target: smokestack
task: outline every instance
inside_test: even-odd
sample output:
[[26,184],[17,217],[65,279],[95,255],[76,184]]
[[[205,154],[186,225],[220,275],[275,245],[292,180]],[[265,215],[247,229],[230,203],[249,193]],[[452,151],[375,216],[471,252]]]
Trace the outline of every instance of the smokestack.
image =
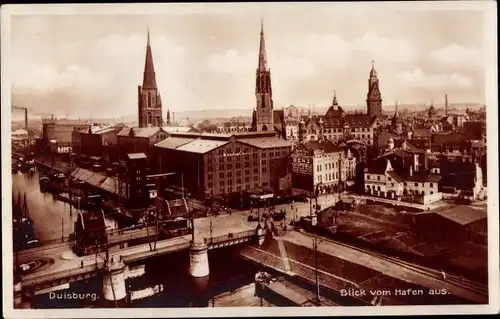
[[28,133],[28,113],[27,108],[24,109],[25,113],[25,129]]

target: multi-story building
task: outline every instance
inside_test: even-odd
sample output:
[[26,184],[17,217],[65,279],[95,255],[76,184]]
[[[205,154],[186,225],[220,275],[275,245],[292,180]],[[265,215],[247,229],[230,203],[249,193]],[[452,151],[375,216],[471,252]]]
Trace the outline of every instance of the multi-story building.
[[440,184],[440,188],[442,192],[451,195],[457,195],[474,200],[481,199],[481,194],[484,187],[483,174],[483,170],[481,166],[485,166],[485,156],[482,155],[478,157],[472,156],[449,156],[449,154],[442,154],[435,165],[437,171],[441,177]]
[[73,151],[78,156],[83,155],[92,156],[96,156],[110,162],[118,160],[117,156],[118,153],[117,133],[122,130],[123,126],[109,127],[102,127],[89,126],[89,128],[79,131],[75,129],[73,136]]
[[377,119],[364,114],[344,114],[341,118],[333,117],[329,117],[327,111],[327,116],[323,117],[313,117],[304,121],[305,128],[304,131],[304,140],[311,141],[327,140],[336,143],[343,141],[355,140],[365,145],[370,146],[374,145],[375,136],[379,123]]
[[151,126],[160,127],[163,125],[162,114],[162,107],[161,96],[158,90],[155,74],[152,52],[150,42],[150,35],[148,30],[147,40],[145,65],[143,77],[143,84],[138,86],[138,121],[139,127],[146,127]]
[[117,132],[117,142],[120,158],[123,158],[126,154],[133,153],[144,153],[149,158],[151,154],[151,150],[154,145],[155,144],[167,138],[169,134],[160,127],[144,127],[128,128],[123,128],[118,134]]
[[42,126],[42,141],[43,145],[47,146],[53,141],[53,143],[65,145],[71,145],[73,138],[73,130],[82,130],[88,128],[90,123],[88,121],[72,120],[44,120]]
[[194,197],[202,198],[207,195],[214,196],[227,195],[246,190],[265,188],[279,189],[279,180],[287,175],[287,159],[291,151],[291,142],[278,138],[274,132],[243,132],[230,134],[188,133],[173,133],[167,138],[155,144],[154,150],[155,166],[162,173],[172,172],[177,173],[172,179],[175,183],[184,185]]
[[299,140],[299,127],[301,116],[299,110],[295,106],[291,105],[283,110],[284,116],[284,138],[288,140]]
[[320,142],[316,141],[302,142],[295,148],[291,155],[292,188],[304,190],[320,194],[329,193],[343,189],[347,181],[351,181],[355,178],[356,170],[356,160],[350,151],[345,151],[329,141]]
[[[365,192],[369,195],[397,200],[425,204],[433,203],[442,199],[442,194],[439,190],[439,186],[440,176],[427,169],[419,169],[417,157],[403,155],[401,157],[404,162],[405,158],[407,162],[402,165],[389,156],[385,155],[378,158],[368,163],[368,165],[365,169]],[[408,161],[410,165],[405,165]]]

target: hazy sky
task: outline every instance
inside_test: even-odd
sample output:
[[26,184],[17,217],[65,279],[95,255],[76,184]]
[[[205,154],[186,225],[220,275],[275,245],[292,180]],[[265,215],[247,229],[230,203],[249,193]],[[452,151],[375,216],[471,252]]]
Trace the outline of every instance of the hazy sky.
[[165,114],[167,108],[174,111],[210,109],[252,109],[255,105],[254,92],[259,43],[260,19],[264,19],[268,64],[271,71],[275,108],[292,104],[302,106],[329,106],[335,89],[340,105],[365,105],[371,60],[375,60],[384,104],[393,105],[396,100],[402,103],[443,103],[445,91],[451,102],[484,102],[485,50],[483,15],[482,11],[405,11],[364,9],[358,2],[358,11],[335,11],[335,4],[304,5],[298,10],[270,10],[263,6],[256,10],[228,10],[224,13],[106,15],[21,15],[11,17],[11,72],[13,103],[45,112],[54,111],[62,115],[87,117],[131,115],[137,111],[137,85],[141,84],[145,57],[146,32],[149,25],[157,82],[161,92]]

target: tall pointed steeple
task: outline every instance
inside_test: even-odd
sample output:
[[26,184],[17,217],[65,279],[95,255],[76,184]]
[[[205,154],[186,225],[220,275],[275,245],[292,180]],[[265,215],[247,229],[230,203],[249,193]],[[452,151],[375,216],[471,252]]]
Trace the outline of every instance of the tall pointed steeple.
[[267,57],[266,53],[265,42],[263,24],[263,19],[261,19],[261,23],[260,42],[259,52],[258,63],[258,67],[257,71],[259,72],[263,72],[268,71],[267,68]]
[[147,33],[146,54],[142,86],[138,85],[138,119],[139,127],[146,127],[150,126],[157,127],[162,126],[164,122],[162,115],[162,106],[161,97],[157,87],[151,44],[149,27]]
[[167,111],[167,125],[170,125],[171,123],[170,116],[170,112],[168,108]]
[[150,34],[149,27],[147,33],[147,38],[146,55],[144,72],[143,85],[143,89],[156,89],[157,87],[154,66],[152,52],[150,40]]
[[256,101],[256,106],[255,125],[253,125],[257,131],[274,131],[274,116],[272,95],[272,91],[270,70],[267,64],[267,59],[264,35],[263,22],[261,19],[260,41],[258,59],[258,64],[256,72],[256,85],[255,89]]

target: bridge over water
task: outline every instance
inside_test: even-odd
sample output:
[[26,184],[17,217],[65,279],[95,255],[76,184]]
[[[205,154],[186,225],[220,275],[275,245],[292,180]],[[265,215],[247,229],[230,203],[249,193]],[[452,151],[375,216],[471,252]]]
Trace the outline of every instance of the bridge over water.
[[108,241],[116,247],[107,252],[78,257],[71,253],[71,247],[70,243],[49,245],[21,252],[18,257],[20,264],[38,260],[47,261],[45,265],[34,271],[21,276],[21,280],[15,284],[15,302],[18,307],[31,296],[40,291],[47,291],[52,288],[93,277],[104,272],[103,289],[104,299],[111,301],[119,301],[125,299],[126,295],[124,272],[126,264],[153,257],[184,250],[190,250],[190,274],[195,277],[204,277],[209,274],[208,255],[208,250],[249,242],[263,240],[264,232],[257,229],[258,223],[247,221],[244,216],[237,214],[208,218],[195,219],[195,233],[188,235],[127,247],[119,244],[126,243],[130,240],[155,236],[154,227],[111,235]]

